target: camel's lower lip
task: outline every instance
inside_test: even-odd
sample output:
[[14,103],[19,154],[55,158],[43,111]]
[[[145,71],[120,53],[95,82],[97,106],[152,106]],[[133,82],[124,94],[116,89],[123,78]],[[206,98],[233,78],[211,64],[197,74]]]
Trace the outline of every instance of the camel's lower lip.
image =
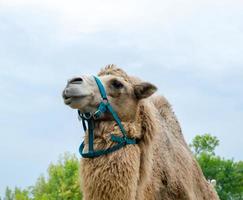
[[69,97],[64,99],[64,103],[67,105],[71,104],[72,100],[72,97]]
[[69,97],[65,97],[64,99],[64,103],[67,105],[70,105],[71,104],[73,99],[78,99],[83,98],[89,95],[84,95],[82,96]]

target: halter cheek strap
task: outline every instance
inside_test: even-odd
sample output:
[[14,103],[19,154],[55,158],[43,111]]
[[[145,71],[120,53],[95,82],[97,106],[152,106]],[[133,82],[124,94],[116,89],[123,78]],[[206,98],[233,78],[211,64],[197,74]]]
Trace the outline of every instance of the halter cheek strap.
[[[93,113],[82,113],[78,110],[79,119],[82,120],[84,131],[87,131],[87,124],[88,126],[88,152],[86,153],[83,152],[84,148],[84,140],[82,143],[79,148],[79,151],[83,158],[93,158],[108,154],[118,150],[123,147],[130,144],[136,144],[139,142],[135,139],[132,139],[127,137],[127,135],[126,131],[123,126],[119,117],[110,104],[107,97],[105,89],[102,83],[98,77],[94,76],[94,78],[99,89],[100,95],[101,93],[102,100],[99,105],[96,112],[92,114]],[[107,112],[111,113],[112,116],[119,127],[121,132],[122,132],[122,137],[111,134],[111,141],[118,143],[113,146],[113,147],[106,149],[98,150],[94,150],[94,128],[95,120],[101,117],[102,114]]]

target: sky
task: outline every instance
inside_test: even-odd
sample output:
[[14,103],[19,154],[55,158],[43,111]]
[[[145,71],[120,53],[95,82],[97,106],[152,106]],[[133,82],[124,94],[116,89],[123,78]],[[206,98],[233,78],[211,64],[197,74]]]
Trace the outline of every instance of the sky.
[[83,133],[81,125],[78,121],[76,111],[65,106],[61,97],[61,93],[66,84],[67,79],[75,75],[88,74],[97,74],[101,67],[113,63],[121,67],[129,74],[137,76],[156,85],[159,89],[158,93],[168,98],[180,122],[185,137],[188,143],[198,134],[211,133],[219,138],[220,144],[215,153],[228,159],[243,160],[243,134],[242,130],[243,116],[243,0],[172,0],[168,1],[154,0],[124,0],[120,1],[104,0],[92,0],[88,1],[80,0],[0,0],[0,7],[0,125],[0,195],[4,194],[5,186],[18,186],[23,188],[34,184],[40,174],[45,174],[49,164],[58,160],[59,156],[65,152],[75,153],[79,158],[78,149],[81,142]]

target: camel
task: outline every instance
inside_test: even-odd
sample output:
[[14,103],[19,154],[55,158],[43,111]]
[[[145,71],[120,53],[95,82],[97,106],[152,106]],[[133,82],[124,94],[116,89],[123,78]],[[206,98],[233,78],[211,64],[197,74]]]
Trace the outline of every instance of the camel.
[[[81,171],[82,189],[84,196],[84,200],[219,200],[218,196],[213,187],[205,178],[198,164],[185,141],[178,121],[169,103],[166,98],[155,93],[157,89],[152,83],[145,82],[134,76],[129,76],[126,72],[114,65],[108,65],[97,74],[104,87],[110,104],[119,117],[128,137],[139,141],[135,144],[129,144],[113,152],[93,158],[81,158]],[[95,113],[101,101],[101,94],[93,76],[80,76],[70,79],[63,92],[64,103],[74,109],[78,109],[80,113]],[[94,149],[108,149],[116,144],[111,138],[111,134],[121,137],[122,135],[121,130],[109,112],[104,112],[98,119],[94,119]],[[89,142],[88,129],[84,137],[84,151],[88,151]]]

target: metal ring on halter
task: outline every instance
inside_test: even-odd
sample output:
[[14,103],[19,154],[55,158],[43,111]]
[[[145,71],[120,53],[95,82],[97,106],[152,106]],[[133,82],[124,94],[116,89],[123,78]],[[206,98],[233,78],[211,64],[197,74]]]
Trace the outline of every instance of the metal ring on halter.
[[99,110],[97,110],[93,115],[93,119],[96,120],[101,116],[102,112]]
[[92,113],[84,113],[83,115],[82,113],[83,118],[87,119],[85,120],[90,120],[92,117],[93,116]]

